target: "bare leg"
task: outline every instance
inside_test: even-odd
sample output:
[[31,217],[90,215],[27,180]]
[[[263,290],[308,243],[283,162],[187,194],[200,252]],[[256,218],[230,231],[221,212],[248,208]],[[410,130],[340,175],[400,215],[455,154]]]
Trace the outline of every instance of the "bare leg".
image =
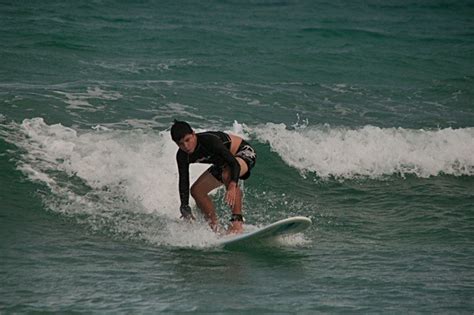
[[191,195],[195,200],[197,205],[204,215],[213,230],[216,231],[218,226],[217,218],[214,204],[208,193],[222,185],[214,176],[207,171],[205,171],[196,181],[191,188]]

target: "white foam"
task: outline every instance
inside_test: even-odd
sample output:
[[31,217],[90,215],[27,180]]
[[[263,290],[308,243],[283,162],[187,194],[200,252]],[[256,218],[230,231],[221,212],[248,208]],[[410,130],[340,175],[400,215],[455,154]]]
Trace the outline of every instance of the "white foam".
[[[95,188],[127,182],[126,188],[127,198],[140,200],[145,208],[151,212],[156,210],[176,216],[176,207],[178,203],[177,186],[177,170],[174,156],[177,149],[176,144],[171,139],[168,132],[146,133],[140,130],[131,131],[97,130],[82,133],[78,135],[76,131],[58,124],[49,126],[40,118],[25,120],[22,125],[32,142],[37,144],[39,151],[29,151],[33,154],[39,154],[48,161],[55,161],[55,167],[68,173],[77,175],[89,185]],[[192,181],[207,167],[203,165],[191,165],[191,172]]]
[[[156,132],[150,129],[114,129],[115,125],[95,125],[89,131],[66,127],[60,124],[48,125],[42,118],[24,119],[21,125],[13,123],[0,134],[8,141],[21,148],[23,153],[18,162],[18,167],[30,180],[41,183],[50,189],[52,195],[45,197],[45,203],[52,211],[74,217],[94,231],[105,231],[127,238],[138,238],[154,244],[201,247],[216,245],[217,237],[204,222],[189,225],[179,220],[179,212],[178,177],[175,156],[177,147],[170,137],[169,131]],[[190,166],[191,183],[209,166],[204,164],[194,164]],[[234,122],[231,132],[246,137],[245,125]],[[191,207],[194,201],[190,197]]]
[[[128,237],[138,237],[155,244],[170,244],[178,246],[203,246],[216,240],[214,233],[210,231],[206,224],[194,225],[191,229],[179,219],[179,199],[177,186],[176,145],[171,139],[168,131],[159,132],[138,130],[114,130],[107,128],[95,127],[90,130],[76,130],[57,124],[47,125],[42,118],[25,119],[22,124],[10,126],[13,132],[2,133],[8,140],[26,151],[21,157],[18,166],[32,181],[43,183],[50,188],[52,196],[45,201],[48,207],[53,211],[76,217],[93,230],[106,230]],[[190,168],[192,182],[209,166],[204,164],[194,164]]]
[[322,127],[312,127],[288,128],[283,124],[268,123],[252,130],[260,141],[269,143],[273,151],[277,152],[287,164],[299,170],[304,175],[308,172],[313,172],[323,178],[333,177],[340,178],[352,178],[361,176],[375,178],[385,175],[399,174],[403,176],[407,174],[413,174],[420,177],[427,177],[445,174],[458,176],[465,175],[470,176],[474,175],[474,128],[427,130],[419,130],[399,128],[383,128],[368,126],[358,129]]
[[250,137],[248,130],[250,130],[250,128],[244,124],[241,124],[235,120],[234,121],[232,128],[233,129],[227,130],[225,131],[228,133],[230,133],[239,136],[244,139],[248,140]]

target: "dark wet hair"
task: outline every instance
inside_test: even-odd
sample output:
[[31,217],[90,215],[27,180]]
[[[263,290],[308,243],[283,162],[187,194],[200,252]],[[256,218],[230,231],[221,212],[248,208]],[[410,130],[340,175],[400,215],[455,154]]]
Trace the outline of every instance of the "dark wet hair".
[[187,122],[183,121],[179,121],[175,119],[173,124],[171,128],[171,136],[173,141],[177,143],[178,142],[188,134],[189,134],[193,133],[193,129],[191,127]]

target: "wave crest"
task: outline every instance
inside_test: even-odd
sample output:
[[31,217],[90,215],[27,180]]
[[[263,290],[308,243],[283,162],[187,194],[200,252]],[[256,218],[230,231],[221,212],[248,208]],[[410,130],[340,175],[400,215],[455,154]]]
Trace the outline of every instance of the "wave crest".
[[268,123],[253,130],[259,140],[270,144],[273,151],[277,152],[286,163],[303,173],[312,172],[323,178],[348,178],[363,177],[376,178],[386,175],[400,174],[402,177],[410,173],[423,178],[445,174],[460,176],[465,175],[470,176],[474,175],[474,128],[427,130],[419,130],[399,128],[381,128],[373,126],[366,126],[359,129],[333,128],[329,126],[315,127],[297,127],[291,130],[284,124]]

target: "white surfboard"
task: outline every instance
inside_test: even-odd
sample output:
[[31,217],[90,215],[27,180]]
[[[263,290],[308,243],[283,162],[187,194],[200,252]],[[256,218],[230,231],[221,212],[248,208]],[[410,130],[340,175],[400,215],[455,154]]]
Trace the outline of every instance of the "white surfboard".
[[294,234],[301,232],[307,228],[311,225],[311,221],[309,218],[301,216],[297,216],[281,220],[250,232],[236,235],[228,235],[221,238],[219,244],[223,246],[231,245],[244,244],[264,241],[270,239],[285,235],[289,235]]

